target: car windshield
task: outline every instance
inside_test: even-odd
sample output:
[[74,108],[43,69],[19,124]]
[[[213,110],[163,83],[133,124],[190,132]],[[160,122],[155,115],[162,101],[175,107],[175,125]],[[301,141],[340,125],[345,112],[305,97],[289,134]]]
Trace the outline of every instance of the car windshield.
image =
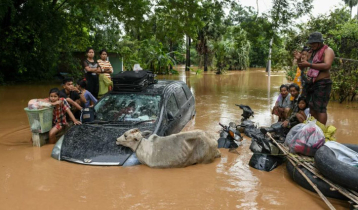
[[161,97],[153,95],[128,94],[122,93],[124,94],[114,94],[108,95],[97,103],[94,108],[96,113],[96,120],[107,121],[149,121],[155,122],[159,114],[159,105]]

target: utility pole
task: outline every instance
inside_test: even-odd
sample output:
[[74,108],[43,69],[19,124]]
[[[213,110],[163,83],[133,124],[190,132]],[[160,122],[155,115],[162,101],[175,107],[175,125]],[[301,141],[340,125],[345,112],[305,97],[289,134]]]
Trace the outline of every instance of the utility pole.
[[185,71],[190,71],[190,53],[191,39],[187,34],[186,36],[186,47],[187,45],[186,54],[186,62]]
[[273,37],[272,37],[270,41],[269,53],[268,62],[268,77],[270,77],[271,73],[271,57],[272,51]]

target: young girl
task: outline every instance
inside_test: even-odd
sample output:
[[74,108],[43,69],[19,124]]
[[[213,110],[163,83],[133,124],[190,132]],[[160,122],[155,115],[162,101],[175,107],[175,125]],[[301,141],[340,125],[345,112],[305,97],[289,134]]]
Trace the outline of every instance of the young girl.
[[85,101],[83,107],[86,108],[87,108],[94,105],[96,102],[97,104],[97,99],[88,91],[86,90],[87,84],[85,80],[81,79],[77,81],[77,87],[83,95],[85,99]]
[[[111,81],[111,75],[109,75],[113,73],[113,67],[112,67],[110,62],[107,59],[107,51],[104,49],[103,48],[100,52],[100,59],[98,60],[97,61],[100,67],[104,73],[102,74],[109,79],[105,81]],[[107,88],[109,92],[110,91],[112,90],[112,86],[101,87],[101,82],[100,84],[100,89]]]
[[50,130],[49,135],[49,143],[53,144],[56,143],[56,134],[62,129],[64,125],[67,125],[66,117],[66,113],[67,113],[74,123],[75,125],[79,125],[82,123],[76,119],[75,118],[70,109],[70,107],[66,100],[67,99],[61,98],[59,96],[59,92],[60,92],[58,88],[52,88],[49,93],[49,98],[45,99],[46,101],[51,103],[54,107],[53,114],[53,128]]
[[308,104],[305,97],[304,96],[300,96],[302,97],[299,97],[298,102],[298,108],[299,110],[297,114],[296,115],[297,120],[301,123],[305,121],[307,118],[308,113],[309,115],[309,111]]
[[84,62],[84,66],[85,76],[87,83],[87,90],[92,93],[92,95],[96,98],[98,98],[99,85],[98,74],[102,72],[100,67],[96,61],[94,59],[94,49],[90,47],[88,49],[87,47],[86,54],[87,58]]

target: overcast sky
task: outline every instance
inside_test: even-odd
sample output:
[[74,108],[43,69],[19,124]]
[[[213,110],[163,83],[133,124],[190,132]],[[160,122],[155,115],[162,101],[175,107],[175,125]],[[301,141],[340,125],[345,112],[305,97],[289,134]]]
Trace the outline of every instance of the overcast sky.
[[[328,12],[336,7],[342,8],[340,7],[344,6],[344,1],[342,0],[313,0],[313,7],[314,7],[311,13],[315,16],[322,14],[328,13]],[[259,0],[259,13],[266,12],[272,7],[272,0]],[[255,10],[257,6],[256,4],[256,0],[239,0],[239,3],[244,6],[251,6],[255,8]],[[302,18],[301,17],[300,22],[306,22],[308,18],[308,16],[306,16]],[[353,15],[357,13],[357,8],[353,6]]]

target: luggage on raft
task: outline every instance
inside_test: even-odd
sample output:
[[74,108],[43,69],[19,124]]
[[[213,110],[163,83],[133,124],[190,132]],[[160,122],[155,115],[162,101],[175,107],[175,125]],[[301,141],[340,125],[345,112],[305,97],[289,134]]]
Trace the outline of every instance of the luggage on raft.
[[[312,181],[325,196],[332,198],[343,200],[348,200],[346,197],[336,190],[332,191],[330,185],[328,184],[324,181],[317,177],[305,168],[302,166],[296,166],[301,170],[302,170],[307,177]],[[286,168],[290,177],[298,184],[302,187],[315,193],[317,192],[313,189],[313,188],[301,174],[296,168],[290,161],[286,161]]]
[[156,76],[151,71],[141,70],[139,71],[126,71],[116,74],[112,76],[113,86],[113,90],[116,91],[140,91],[146,88],[148,85],[153,84],[157,82],[154,78]]
[[[322,147],[318,149],[316,153],[314,158],[316,167],[320,172],[323,175],[327,178],[331,180],[335,183],[347,188],[358,191],[358,167],[352,166],[337,159],[334,153],[330,148],[326,146],[322,146]],[[358,145],[344,144],[347,147],[358,153]]]

